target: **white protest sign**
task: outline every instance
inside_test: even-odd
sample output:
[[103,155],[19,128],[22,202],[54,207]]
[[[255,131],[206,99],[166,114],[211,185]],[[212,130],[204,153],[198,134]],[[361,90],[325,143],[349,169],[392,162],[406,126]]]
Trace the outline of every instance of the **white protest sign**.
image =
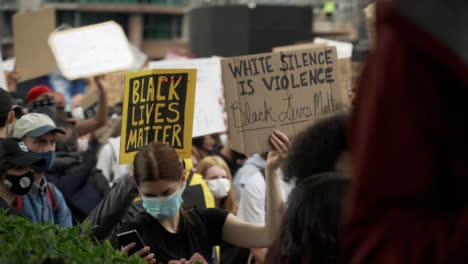
[[120,25],[112,21],[87,26],[50,33],[49,44],[52,50],[60,70],[63,76],[70,80],[89,77],[121,70],[127,70],[133,67],[135,59],[125,34]]
[[5,70],[3,66],[3,63],[1,49],[0,52],[0,87],[8,91],[7,84],[5,76]]
[[134,64],[130,70],[132,72],[138,71],[142,69],[146,62],[147,58],[148,58],[146,54],[132,44],[130,44],[130,46],[135,58]]
[[338,59],[341,59],[352,58],[353,44],[346,42],[332,40],[320,38],[315,38],[313,43],[325,44],[329,46],[335,46],[337,49]]
[[193,127],[193,137],[197,137],[214,133],[223,132],[225,129],[223,115],[219,100],[223,95],[223,88],[222,83],[220,58],[204,58],[200,59],[177,60],[165,61],[154,61],[149,63],[149,69],[192,68],[197,68],[197,77],[195,99],[195,107]]
[[11,72],[13,72],[15,67],[16,60],[13,56],[13,58],[8,59],[4,61],[3,62],[3,67],[4,71]]

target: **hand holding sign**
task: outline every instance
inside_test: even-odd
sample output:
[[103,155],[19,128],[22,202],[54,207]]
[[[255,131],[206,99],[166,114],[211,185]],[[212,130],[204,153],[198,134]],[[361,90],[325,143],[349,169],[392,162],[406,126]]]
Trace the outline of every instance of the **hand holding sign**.
[[290,140],[286,135],[279,131],[276,131],[270,136],[269,141],[273,147],[274,151],[269,152],[268,155],[266,165],[267,170],[271,171],[276,171],[280,166],[283,161],[287,158],[287,154],[290,147]]

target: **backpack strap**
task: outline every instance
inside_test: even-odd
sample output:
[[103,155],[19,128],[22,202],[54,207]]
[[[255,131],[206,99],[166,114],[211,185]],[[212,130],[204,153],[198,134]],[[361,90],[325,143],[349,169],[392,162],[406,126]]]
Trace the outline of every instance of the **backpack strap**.
[[56,194],[53,187],[48,183],[47,182],[46,192],[49,202],[53,212],[55,213],[57,209],[57,201]]
[[23,209],[23,196],[18,196],[20,195],[16,196],[16,209],[19,214],[21,214]]

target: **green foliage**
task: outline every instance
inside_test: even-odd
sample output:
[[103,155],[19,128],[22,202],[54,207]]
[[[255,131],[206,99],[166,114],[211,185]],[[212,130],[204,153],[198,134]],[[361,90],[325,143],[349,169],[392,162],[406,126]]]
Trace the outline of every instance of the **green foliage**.
[[126,263],[135,264],[146,263],[139,259],[129,260],[125,254],[114,249],[108,241],[102,244],[99,244],[91,239],[91,225],[86,222],[80,226],[77,226],[64,229],[47,223],[35,224],[28,219],[16,216],[8,216],[5,211],[0,211],[0,263],[5,264],[13,263],[50,264],[68,264],[89,263],[93,264],[114,263],[121,264]]

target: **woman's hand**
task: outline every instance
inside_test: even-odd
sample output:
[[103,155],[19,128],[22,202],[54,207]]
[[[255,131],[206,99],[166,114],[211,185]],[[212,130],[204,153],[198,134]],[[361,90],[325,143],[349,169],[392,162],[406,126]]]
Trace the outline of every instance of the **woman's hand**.
[[[150,248],[148,247],[144,247],[144,248],[135,253],[131,256],[128,258],[132,259],[137,255],[139,255],[141,259],[145,261],[149,264],[155,264],[156,262],[155,256],[154,253],[148,253],[150,252]],[[137,243],[133,242],[128,245],[124,247],[121,247],[121,252],[128,254],[129,251],[137,245],[135,244]],[[144,257],[141,257],[145,255],[146,254],[148,254]]]
[[290,145],[290,141],[288,137],[283,133],[277,130],[270,136],[269,142],[273,146],[274,150],[269,152],[266,163],[266,169],[272,172],[277,170],[281,166],[282,162],[286,159],[287,155]]
[[198,253],[195,253],[188,261],[185,259],[184,258],[180,260],[173,260],[168,263],[170,264],[207,264],[207,262],[204,258],[203,256]]

